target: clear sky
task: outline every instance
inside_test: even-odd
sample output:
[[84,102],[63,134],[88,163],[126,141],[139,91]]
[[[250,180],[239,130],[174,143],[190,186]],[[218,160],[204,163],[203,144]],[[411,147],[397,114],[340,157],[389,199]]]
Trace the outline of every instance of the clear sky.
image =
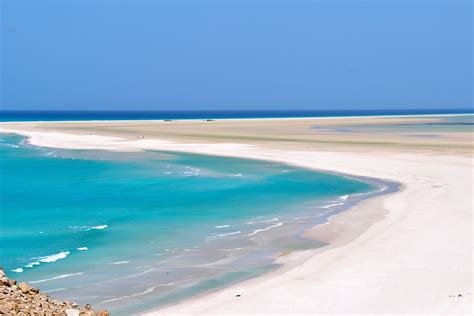
[[1,42],[1,109],[110,110],[269,109],[363,109],[418,108],[467,108],[473,106],[472,21],[473,8],[470,0],[375,0],[371,1],[345,0],[284,1],[256,0],[187,1],[179,0],[93,0],[0,0],[2,5]]

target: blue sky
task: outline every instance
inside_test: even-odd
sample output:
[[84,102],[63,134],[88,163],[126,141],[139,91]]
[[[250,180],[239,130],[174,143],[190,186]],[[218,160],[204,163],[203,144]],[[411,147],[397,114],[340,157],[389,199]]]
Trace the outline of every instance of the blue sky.
[[472,6],[469,0],[459,0],[297,1],[252,1],[114,0],[55,0],[2,0],[1,64],[1,109],[110,110],[281,109],[365,109],[416,108],[466,108],[473,105],[472,50]]

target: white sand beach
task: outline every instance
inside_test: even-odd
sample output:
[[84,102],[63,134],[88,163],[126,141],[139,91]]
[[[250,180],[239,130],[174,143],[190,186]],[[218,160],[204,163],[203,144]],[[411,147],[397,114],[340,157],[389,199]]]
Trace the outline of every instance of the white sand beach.
[[90,122],[1,123],[0,131],[17,133],[28,136],[33,145],[63,148],[98,149],[121,151],[156,149],[276,161],[308,168],[383,179],[400,183],[402,189],[396,193],[367,200],[349,210],[332,218],[330,223],[308,231],[307,235],[331,244],[326,247],[281,255],[279,261],[284,265],[275,271],[168,307],[150,311],[147,315],[258,314],[403,314],[472,314],[472,262],[473,240],[472,229],[473,193],[473,133],[436,133],[436,137],[403,132],[379,133],[345,133],[334,131],[315,132],[310,126],[338,126],[350,124],[389,124],[438,120],[434,117],[378,118],[364,118],[249,120],[225,120],[214,122],[192,121],[160,122],[156,121]]

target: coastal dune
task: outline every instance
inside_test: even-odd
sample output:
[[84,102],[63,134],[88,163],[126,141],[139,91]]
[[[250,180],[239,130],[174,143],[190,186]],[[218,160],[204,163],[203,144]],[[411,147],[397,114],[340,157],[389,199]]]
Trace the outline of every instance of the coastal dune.
[[33,144],[48,147],[134,151],[147,149],[181,151],[195,153],[276,161],[303,167],[352,175],[383,179],[402,184],[399,192],[369,199],[332,218],[328,224],[316,227],[307,232],[307,236],[329,242],[328,246],[318,249],[282,254],[278,261],[283,264],[281,268],[258,277],[160,309],[150,311],[148,315],[199,314],[272,314],[307,313],[311,314],[340,313],[472,314],[472,219],[473,151],[472,132],[407,132],[402,129],[381,133],[337,131],[340,126],[359,124],[395,124],[439,121],[438,117],[380,118],[244,120],[167,122],[144,121],[103,122],[2,123],[1,131],[27,135]]

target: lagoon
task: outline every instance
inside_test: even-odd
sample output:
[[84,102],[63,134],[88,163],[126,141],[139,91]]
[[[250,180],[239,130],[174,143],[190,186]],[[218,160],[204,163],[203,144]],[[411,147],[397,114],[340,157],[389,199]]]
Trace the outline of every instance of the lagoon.
[[0,150],[1,178],[1,250],[2,264],[12,277],[39,287],[57,297],[108,309],[115,314],[128,314],[167,304],[275,269],[275,257],[281,252],[320,247],[322,243],[301,237],[305,229],[326,222],[329,217],[377,190],[376,185],[339,175],[319,172],[269,162],[178,153],[150,151],[135,153],[122,153],[86,150],[61,150],[29,145],[25,138],[12,134],[1,134]]

